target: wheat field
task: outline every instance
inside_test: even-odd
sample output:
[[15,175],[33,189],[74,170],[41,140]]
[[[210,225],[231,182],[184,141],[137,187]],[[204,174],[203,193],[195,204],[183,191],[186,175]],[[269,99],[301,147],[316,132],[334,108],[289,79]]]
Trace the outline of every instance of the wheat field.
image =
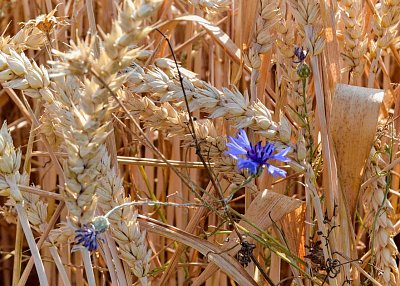
[[203,285],[207,286],[250,285],[333,285],[400,285],[399,267],[400,225],[400,66],[399,41],[400,1],[395,0],[68,0],[0,0],[0,215],[0,286],[41,285],[119,285]]

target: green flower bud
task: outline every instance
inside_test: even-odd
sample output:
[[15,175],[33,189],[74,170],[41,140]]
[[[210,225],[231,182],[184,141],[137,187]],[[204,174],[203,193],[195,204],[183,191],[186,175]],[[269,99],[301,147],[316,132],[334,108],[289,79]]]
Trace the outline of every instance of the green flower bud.
[[103,216],[99,216],[94,218],[93,223],[92,223],[96,231],[100,233],[106,231],[110,224],[107,218]]
[[308,78],[311,74],[311,70],[307,64],[303,62],[299,64],[297,68],[297,73],[300,78],[304,79]]

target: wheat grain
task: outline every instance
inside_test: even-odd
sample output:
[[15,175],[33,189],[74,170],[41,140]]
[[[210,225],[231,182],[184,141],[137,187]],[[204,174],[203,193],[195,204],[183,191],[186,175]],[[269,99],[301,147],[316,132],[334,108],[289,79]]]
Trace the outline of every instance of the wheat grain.
[[[394,233],[394,227],[390,218],[393,214],[394,210],[389,200],[385,198],[386,182],[384,175],[380,177],[367,187],[363,196],[364,207],[366,212],[365,216],[365,221],[371,232],[371,237],[375,238],[371,241],[375,253],[376,268],[383,272],[379,274],[378,281],[384,285],[396,285],[399,280],[398,266],[395,258],[398,251],[397,247],[393,239]],[[376,154],[376,150],[372,149],[365,173],[365,178],[369,178],[377,174],[381,174],[381,169],[379,166],[379,160],[382,160],[379,154]]]
[[305,42],[305,46],[308,50],[311,55],[317,55],[321,53],[325,44],[325,40],[323,37],[320,22],[318,17],[319,13],[319,5],[318,1],[312,0],[302,0],[300,1],[289,1],[289,5],[294,16],[296,22],[298,26],[298,30],[303,38]]
[[41,130],[54,148],[62,143],[62,136],[56,134],[57,130],[55,126],[57,123],[58,117],[47,108],[54,103],[54,96],[50,89],[50,81],[48,71],[43,65],[38,66],[35,61],[31,61],[25,56],[24,52],[18,53],[11,48],[8,49],[9,55],[0,51],[0,82],[4,88],[23,90],[25,94],[34,98],[38,98],[42,99],[46,102],[44,115],[42,116],[41,121],[43,124]]
[[275,27],[279,20],[279,10],[277,6],[278,3],[276,1],[264,0],[260,2],[259,12],[257,16],[254,35],[252,42],[251,42],[249,51],[246,59],[249,66],[256,70],[260,69],[261,61],[260,55],[268,52],[272,47],[275,41],[276,37],[275,32],[274,34]]
[[344,24],[344,48],[342,58],[345,65],[341,72],[350,72],[351,82],[360,77],[364,70],[365,59],[363,58],[367,51],[368,38],[363,38],[363,27],[364,23],[363,19],[361,2],[356,0],[351,1],[340,1],[339,5],[341,12],[341,18]]
[[[188,99],[190,107],[192,111],[200,110],[209,114],[209,118],[216,118],[223,117],[235,124],[235,128],[241,128],[250,127],[258,133],[269,139],[274,139],[279,138],[278,131],[280,124],[273,121],[271,111],[263,104],[258,100],[253,103],[250,103],[248,94],[239,92],[236,88],[232,90],[225,88],[220,91],[206,82],[197,79],[191,72],[187,73],[184,68],[180,68],[184,74],[189,74],[184,79],[184,86]],[[169,69],[170,77],[165,70],[161,68],[157,61],[155,66],[150,66],[149,71],[146,71],[140,67],[136,67],[130,71],[128,82],[129,90],[134,93],[141,94],[151,94],[151,97],[158,100],[174,102],[183,100],[183,95],[182,90],[177,81],[176,71]],[[291,133],[286,128],[285,133]],[[285,124],[285,128],[290,127]],[[173,106],[178,108],[177,104]]]
[[[113,23],[112,31],[104,40],[99,42],[96,37],[84,42],[78,40],[69,52],[54,52],[63,61],[52,61],[53,68],[52,75],[58,79],[53,84],[57,93],[55,97],[56,101],[48,106],[49,113],[65,112],[60,121],[55,123],[56,127],[61,128],[68,157],[65,168],[66,178],[65,190],[63,191],[64,199],[69,211],[69,221],[72,225],[67,224],[62,228],[75,228],[92,223],[95,215],[98,194],[104,180],[110,171],[106,167],[104,159],[108,156],[104,143],[109,133],[110,113],[114,108],[110,99],[110,93],[121,95],[120,88],[125,79],[124,75],[119,76],[118,72],[126,67],[138,54],[139,49],[131,49],[127,47],[135,43],[148,33],[149,29],[141,29],[140,24],[157,6],[158,1],[148,1],[137,7],[132,2],[127,0],[124,4],[124,9],[119,11],[118,20]],[[114,235],[119,247],[122,258],[127,261],[135,275],[141,280],[142,284],[147,284],[146,277],[149,267],[150,256],[144,243],[145,233],[141,234],[133,216],[124,211],[118,219],[126,221],[113,222],[120,224],[116,229],[123,231],[128,228],[127,236],[129,241],[121,241]],[[55,229],[51,234],[51,240],[57,243],[70,237]],[[119,198],[108,206],[107,210],[124,200]],[[97,50],[99,44],[98,58],[93,50]],[[72,87],[66,82],[73,83]],[[134,230],[136,235],[131,236]],[[82,79],[82,84],[77,78]],[[48,129],[52,127],[47,124]],[[140,234],[138,238],[136,231]]]
[[4,122],[0,130],[0,194],[3,196],[10,196],[14,203],[23,202],[23,197],[21,193],[18,188],[11,188],[10,183],[11,181],[14,185],[19,184],[26,185],[27,181],[27,174],[20,174],[19,169],[22,155],[20,150],[15,150],[11,136],[7,128],[7,124]]
[[72,43],[70,51],[66,52],[53,51],[63,61],[52,61],[54,77],[69,75],[85,75],[83,82],[83,89],[65,90],[65,94],[72,94],[69,98],[76,98],[76,91],[80,94],[77,104],[69,103],[67,107],[72,115],[69,128],[64,130],[68,159],[66,177],[65,201],[70,213],[71,222],[75,225],[90,223],[93,219],[96,206],[96,189],[99,184],[93,183],[100,175],[101,158],[107,153],[103,145],[108,134],[109,115],[112,109],[109,103],[109,91],[117,93],[126,76],[118,76],[118,72],[130,64],[137,54],[137,49],[127,49],[130,45],[135,44],[148,33],[149,29],[142,29],[140,25],[146,17],[152,13],[158,5],[159,1],[145,1],[136,7],[132,1],[126,0],[124,4],[124,9],[119,10],[117,21],[113,22],[111,33],[100,43],[101,47],[98,58],[92,51],[98,43],[94,37],[84,42],[78,40],[76,44]]
[[[151,251],[148,251],[145,242],[146,233],[141,231],[136,220],[137,216],[133,207],[129,207],[115,211],[109,218],[111,229],[112,238],[117,242],[121,259],[127,263],[135,276],[138,277],[143,285],[147,285],[147,276],[150,266]],[[103,175],[100,186],[97,193],[99,197],[98,201],[100,209],[104,212],[107,212],[113,208],[124,203],[130,202],[130,198],[124,198],[124,190],[121,179],[116,173],[115,169],[111,169],[109,165],[109,160],[107,156],[102,160],[103,164]]]
[[[170,138],[176,135],[184,139],[184,146],[193,146],[193,140],[188,127],[188,115],[185,111],[178,112],[168,103],[164,103],[159,107],[153,101],[147,97],[140,97],[135,95],[127,96],[127,105],[133,114],[139,116],[145,126],[163,132],[166,138]],[[212,121],[202,119],[194,122],[195,131],[199,141],[200,151],[204,157],[211,163],[215,163],[214,166],[215,172],[223,172],[226,176],[228,180],[236,185],[240,185],[245,179],[243,175],[237,173],[235,162],[230,155],[225,154],[227,140],[225,136],[218,136]],[[249,184],[249,188],[254,189],[255,184]]]
[[46,40],[46,35],[41,31],[37,28],[32,26],[26,26],[21,29],[17,34],[12,37],[8,36],[5,37],[3,36],[0,37],[0,50],[3,52],[8,54],[10,50],[14,50],[18,52],[21,52],[25,50],[38,50],[42,48],[45,44]]
[[[222,117],[234,123],[236,128],[250,127],[259,134],[274,142],[279,150],[283,149],[288,144],[294,148],[290,141],[291,133],[291,126],[286,118],[282,113],[279,124],[273,121],[271,111],[258,100],[251,104],[247,93],[242,94],[236,89],[230,90],[225,88],[220,91],[211,85],[196,78],[194,74],[180,67],[180,69],[185,76],[183,83],[190,107],[192,111],[200,110],[209,114],[209,118],[217,118]],[[183,93],[181,88],[177,81],[176,71],[171,69],[171,60],[159,59],[147,71],[136,65],[129,71],[128,84],[129,91],[135,94],[147,94],[156,100],[172,102],[169,104],[164,104],[159,107],[148,97],[128,96],[126,99],[133,112],[140,114],[140,118],[145,122],[145,126],[151,127],[163,131],[169,131],[165,134],[177,135],[184,130],[186,138],[191,140],[186,122],[188,117],[184,112],[180,113],[176,111],[182,105]],[[206,134],[210,134],[200,140],[200,148],[203,155],[215,164],[215,169],[219,172],[223,172],[231,182],[239,186],[245,179],[242,174],[238,174],[235,165],[235,161],[224,153],[226,149],[226,138],[214,135],[216,133],[212,124],[208,121],[201,121],[197,120],[195,126],[202,127]],[[297,164],[296,169],[301,170],[301,166]],[[254,184],[248,186],[254,189]],[[205,124],[197,124],[201,122]]]
[[8,55],[2,52],[0,55],[0,80],[4,88],[8,88],[24,90],[26,94],[34,98],[39,98],[43,97],[46,101],[51,101],[51,94],[48,90],[50,83],[49,76],[46,69],[42,66],[39,67],[35,62],[28,59],[22,51],[19,55],[14,49],[9,49],[10,55]]
[[386,49],[393,41],[397,34],[396,28],[400,20],[400,8],[397,2],[389,0],[390,1],[381,1],[374,10],[374,15],[372,23],[372,30],[377,38],[376,42],[371,42],[369,46],[370,50],[371,64],[370,68],[370,72],[368,80],[368,86],[373,88],[375,77],[378,71],[378,62],[381,56],[382,50]]
[[7,124],[4,122],[0,131],[0,191],[1,195],[5,195],[11,197],[11,204],[13,204],[16,210],[22,227],[34,260],[41,285],[47,286],[48,284],[42,260],[31,230],[28,219],[29,214],[34,223],[41,225],[42,223],[41,218],[36,216],[35,209],[31,210],[33,205],[28,205],[28,216],[24,206],[25,200],[17,184],[27,185],[29,179],[27,174],[25,173],[21,175],[19,171],[19,167],[21,162],[21,150],[16,151],[10,134],[7,128]]
[[232,2],[229,0],[190,0],[190,3],[196,7],[203,10],[207,13],[216,14],[216,13],[220,13],[227,10]]
[[298,126],[305,127],[307,122],[303,118],[309,118],[308,123],[313,130],[312,118],[314,117],[312,105],[314,98],[312,94],[308,93],[303,98],[303,83],[298,73],[299,66],[303,63],[298,63],[294,52],[296,47],[294,34],[295,32],[295,24],[292,19],[286,20],[282,18],[280,21],[280,25],[277,25],[278,34],[276,43],[278,48],[278,52],[276,55],[276,61],[279,65],[281,73],[279,80],[280,84],[285,87],[283,95],[288,95],[288,104],[292,107],[286,109]]

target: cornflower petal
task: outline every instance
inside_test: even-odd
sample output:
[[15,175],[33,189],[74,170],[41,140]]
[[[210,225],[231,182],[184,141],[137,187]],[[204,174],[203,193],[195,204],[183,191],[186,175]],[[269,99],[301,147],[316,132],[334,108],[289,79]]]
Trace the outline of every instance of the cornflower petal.
[[231,137],[228,138],[232,141],[231,142],[226,144],[226,146],[230,149],[224,153],[232,156],[233,158],[238,159],[237,156],[241,155],[245,155],[247,152],[247,150],[240,146],[235,140],[235,138]]
[[226,144],[228,145],[226,146],[230,149],[224,153],[231,155],[234,159],[238,159],[238,156],[243,155],[245,155],[251,147],[251,145],[245,132],[242,128],[241,128],[237,134],[237,138],[231,137],[229,137],[230,142]]
[[[273,143],[268,142],[263,148],[263,153],[262,160],[266,162],[267,160],[271,158],[272,153],[273,153],[275,148]],[[260,141],[259,143],[261,143]]]
[[247,149],[251,148],[251,144],[248,139],[246,132],[242,129],[240,129],[237,136],[238,136],[238,143],[240,143],[240,145],[246,149]]
[[283,162],[290,162],[291,160],[289,158],[285,157],[290,151],[291,149],[292,148],[288,147],[274,155],[270,156],[269,160],[270,159],[272,159],[277,160]]
[[279,176],[286,177],[287,172],[268,163],[269,160],[275,160],[283,162],[288,162],[291,160],[285,156],[290,152],[290,147],[287,148],[273,155],[275,149],[275,145],[268,141],[264,147],[261,141],[257,142],[254,146],[250,143],[244,130],[241,128],[237,134],[237,138],[229,137],[229,143],[227,143],[228,150],[225,153],[237,160],[237,167],[239,171],[243,169],[248,169],[251,175],[255,175],[261,172],[263,166],[267,166],[267,171],[275,177]]
[[269,173],[273,175],[273,177],[279,177],[277,176],[286,177],[286,171],[283,170],[272,165],[268,164],[267,163],[267,168]]
[[249,169],[250,174],[252,175],[256,174],[258,170],[259,164],[250,159],[245,159],[239,158],[237,166],[239,170],[244,169]]
[[86,247],[89,251],[93,251],[97,250],[98,246],[97,237],[98,233],[95,229],[93,225],[89,225],[91,226],[85,226],[81,229],[79,229],[75,230],[76,236],[75,234],[76,243],[78,244],[82,244],[82,246]]

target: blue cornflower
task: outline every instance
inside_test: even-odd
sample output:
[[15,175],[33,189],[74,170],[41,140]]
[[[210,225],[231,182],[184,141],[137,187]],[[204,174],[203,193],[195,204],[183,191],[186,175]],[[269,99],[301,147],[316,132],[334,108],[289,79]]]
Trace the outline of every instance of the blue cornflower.
[[308,50],[305,50],[301,47],[295,47],[294,51],[294,55],[296,56],[298,60],[293,62],[297,64],[298,64],[297,69],[297,74],[298,74],[300,78],[304,79],[308,78],[311,74],[311,71],[309,67],[306,63],[305,60],[309,52]]
[[76,242],[77,244],[81,244],[85,247],[90,251],[96,251],[98,247],[97,237],[99,233],[98,232],[93,225],[87,225],[89,226],[85,226],[80,229],[75,230],[76,236],[75,235]]
[[304,62],[309,52],[308,50],[305,50],[301,47],[295,47],[294,51],[294,55],[296,56],[298,60],[296,61],[293,62],[295,63],[300,63]]
[[228,151],[224,152],[238,161],[237,166],[239,170],[247,168],[251,175],[257,175],[262,171],[262,167],[266,166],[269,173],[276,177],[278,176],[285,177],[287,172],[268,163],[269,160],[276,160],[284,162],[290,162],[289,158],[285,157],[291,149],[289,147],[273,155],[275,149],[275,145],[269,142],[263,147],[261,141],[254,146],[250,143],[244,130],[241,128],[237,134],[237,138],[229,137],[230,142],[227,143]]
[[84,226],[80,229],[75,230],[76,236],[75,234],[76,243],[81,245],[85,247],[90,251],[96,251],[98,247],[98,235],[103,232],[108,228],[109,224],[107,217],[103,216],[99,216],[95,218],[94,217],[93,223]]

